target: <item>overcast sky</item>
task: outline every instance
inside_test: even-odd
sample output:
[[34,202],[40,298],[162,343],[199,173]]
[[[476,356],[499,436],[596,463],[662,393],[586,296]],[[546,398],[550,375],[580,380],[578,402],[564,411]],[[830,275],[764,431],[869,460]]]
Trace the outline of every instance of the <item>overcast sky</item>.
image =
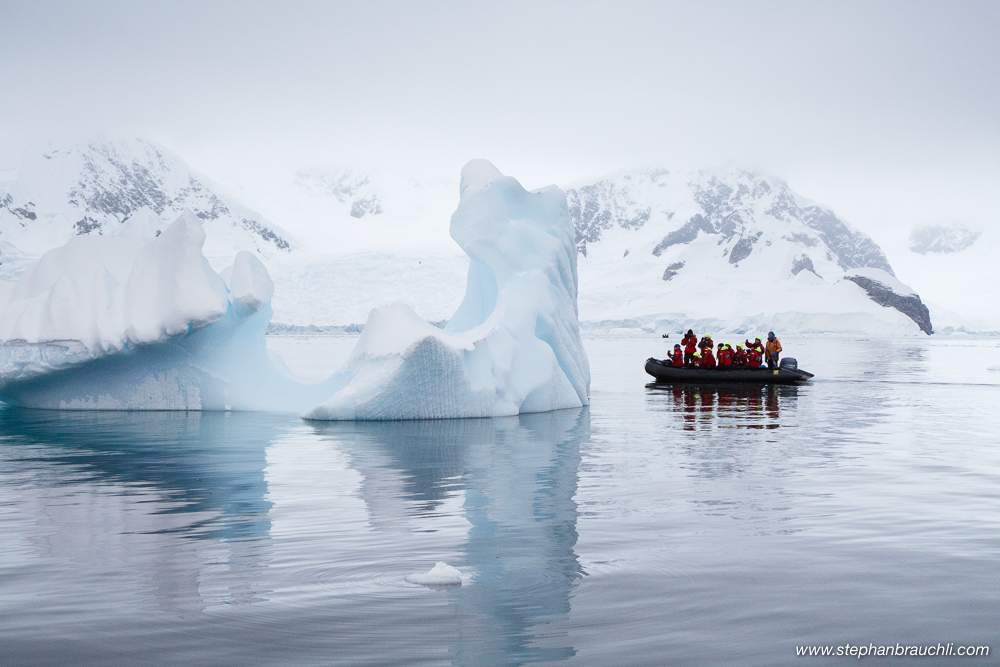
[[471,157],[485,157],[530,187],[567,182],[629,166],[741,164],[782,176],[800,193],[827,204],[866,229],[958,220],[982,226],[1000,223],[1000,1],[983,2],[605,2],[140,2],[57,2],[0,0],[0,161],[13,166],[25,140],[101,133],[142,135],[169,146],[194,166],[224,182],[248,182],[282,169],[367,164],[453,174]]

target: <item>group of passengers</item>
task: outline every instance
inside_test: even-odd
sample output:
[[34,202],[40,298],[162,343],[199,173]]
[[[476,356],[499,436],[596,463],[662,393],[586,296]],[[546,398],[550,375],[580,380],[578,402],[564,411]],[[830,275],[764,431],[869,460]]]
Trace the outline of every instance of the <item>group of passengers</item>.
[[739,344],[734,348],[728,343],[720,343],[715,346],[710,335],[703,336],[699,342],[693,331],[689,329],[680,343],[668,355],[669,365],[676,367],[696,367],[726,370],[737,369],[759,369],[765,360],[769,369],[777,368],[779,355],[782,350],[781,344],[772,332],[768,333],[766,345],[762,343],[758,336],[753,343],[745,340],[745,347]]

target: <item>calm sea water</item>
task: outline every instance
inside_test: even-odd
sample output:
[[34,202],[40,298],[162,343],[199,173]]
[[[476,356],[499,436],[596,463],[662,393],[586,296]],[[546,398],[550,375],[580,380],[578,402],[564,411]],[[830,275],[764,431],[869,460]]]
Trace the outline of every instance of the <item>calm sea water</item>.
[[[647,387],[642,362],[666,351],[666,341],[652,337],[586,339],[594,377],[591,408],[503,419],[383,423],[312,423],[278,414],[104,413],[0,410],[0,665],[508,665],[563,662],[568,665],[731,665],[837,664],[839,659],[795,658],[797,644],[990,644],[989,659],[922,659],[925,664],[1000,664],[1000,339],[908,340],[784,339],[785,350],[818,377],[810,386],[777,388]],[[350,337],[272,339],[291,367],[318,376],[335,367],[354,343]],[[439,560],[462,571],[462,587],[432,588],[406,583],[406,575],[429,570]],[[907,659],[865,659],[865,664],[897,664]]]

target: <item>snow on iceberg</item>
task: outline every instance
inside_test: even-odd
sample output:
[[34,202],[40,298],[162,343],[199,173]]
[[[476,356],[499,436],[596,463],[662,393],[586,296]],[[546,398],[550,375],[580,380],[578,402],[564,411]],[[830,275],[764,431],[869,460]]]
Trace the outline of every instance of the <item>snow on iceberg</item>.
[[242,250],[221,276],[211,269],[202,251],[206,236],[200,222],[187,211],[155,238],[80,236],[47,253],[25,270],[17,282],[0,285],[0,400],[25,407],[67,409],[160,410],[216,409],[301,411],[330,395],[338,383],[337,376],[315,386],[297,382],[274,367],[266,347],[264,333],[271,316],[273,285],[265,268],[253,254]]
[[465,299],[443,331],[431,325],[402,303],[373,309],[354,351],[338,374],[349,381],[341,389],[303,416],[315,420],[402,419],[487,417],[578,407],[589,404],[589,364],[582,344],[578,321],[575,231],[562,190],[553,186],[529,193],[513,178],[504,176],[486,160],[472,160],[462,169],[460,203],[451,220],[451,235],[471,258]]

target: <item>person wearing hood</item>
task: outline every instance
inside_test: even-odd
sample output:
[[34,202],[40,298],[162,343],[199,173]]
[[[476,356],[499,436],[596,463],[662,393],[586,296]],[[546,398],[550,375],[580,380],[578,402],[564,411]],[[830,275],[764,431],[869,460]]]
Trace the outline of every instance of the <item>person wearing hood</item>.
[[778,367],[779,359],[779,355],[782,350],[780,342],[776,337],[773,331],[768,333],[767,342],[765,346],[765,357],[767,364],[767,368],[770,370]]
[[718,346],[718,351],[717,355],[719,368],[723,370],[728,370],[732,368],[734,357],[734,353],[731,347],[728,343],[720,343]]
[[713,354],[713,349],[710,345],[703,348],[701,356],[701,368],[716,368],[716,361]]
[[697,350],[697,339],[692,329],[689,329],[680,343],[684,346],[684,353],[683,362],[685,366],[691,366],[695,365],[695,353]]

